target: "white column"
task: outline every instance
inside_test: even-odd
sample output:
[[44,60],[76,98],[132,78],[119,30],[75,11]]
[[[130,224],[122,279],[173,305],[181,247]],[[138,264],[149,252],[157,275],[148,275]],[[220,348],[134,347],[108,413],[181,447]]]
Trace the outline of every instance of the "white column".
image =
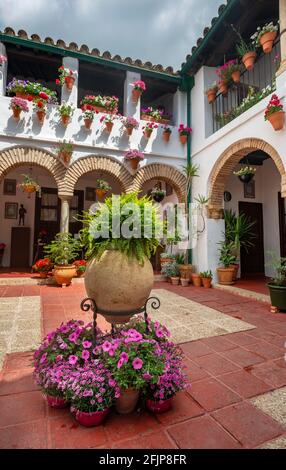
[[[6,92],[7,79],[8,61],[0,65],[0,96],[5,96]],[[4,44],[0,42],[0,55],[6,56],[7,58],[6,48]]]
[[76,107],[77,107],[78,95],[78,81],[79,63],[78,59],[77,59],[70,57],[64,57],[62,63],[65,68],[69,68],[70,69],[74,72],[76,72],[75,77],[75,81],[73,86],[72,91],[68,91],[65,85],[62,87],[61,102],[65,102],[75,106]]
[[280,40],[281,54],[281,62],[280,67],[277,73],[277,75],[279,75],[286,71],[286,0],[279,0],[279,12],[280,32],[281,36]]
[[59,195],[59,197],[61,200],[61,213],[60,228],[60,232],[68,233],[69,231],[69,204],[71,197],[72,196],[63,196]]
[[137,104],[133,103],[132,98],[132,92],[133,88],[132,83],[136,80],[141,80],[141,75],[137,73],[128,71],[126,73],[126,77],[124,87],[124,116],[131,116],[133,117],[139,121],[140,117],[141,99],[139,98]]
[[173,125],[178,127],[181,123],[186,124],[187,108],[187,102],[186,93],[179,90],[177,90],[173,97]]

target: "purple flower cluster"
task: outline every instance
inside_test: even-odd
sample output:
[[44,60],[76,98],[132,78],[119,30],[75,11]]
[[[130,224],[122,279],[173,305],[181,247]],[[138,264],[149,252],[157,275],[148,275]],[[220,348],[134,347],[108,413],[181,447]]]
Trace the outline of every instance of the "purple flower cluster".
[[153,106],[150,106],[146,107],[142,107],[141,109],[141,113],[146,115],[150,116],[155,119],[171,119],[172,115],[168,112],[166,110],[164,106],[159,106],[156,108],[151,107]]

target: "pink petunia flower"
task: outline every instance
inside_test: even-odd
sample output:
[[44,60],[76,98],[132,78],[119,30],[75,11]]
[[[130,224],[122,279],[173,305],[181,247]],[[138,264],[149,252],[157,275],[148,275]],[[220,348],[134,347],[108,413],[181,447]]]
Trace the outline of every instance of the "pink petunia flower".
[[72,354],[69,358],[69,364],[74,365],[76,364],[78,360],[77,356],[73,355]]
[[135,358],[132,363],[134,369],[137,370],[141,369],[143,365],[143,361],[139,358]]
[[92,344],[91,342],[86,340],[85,342],[84,340],[82,344],[85,349],[89,349],[92,345]]
[[81,359],[87,360],[89,359],[90,355],[89,351],[85,350],[83,350],[82,353],[81,357],[83,358]]
[[110,350],[111,346],[112,346],[110,342],[106,341],[105,341],[102,346],[102,348],[104,352],[108,352]]

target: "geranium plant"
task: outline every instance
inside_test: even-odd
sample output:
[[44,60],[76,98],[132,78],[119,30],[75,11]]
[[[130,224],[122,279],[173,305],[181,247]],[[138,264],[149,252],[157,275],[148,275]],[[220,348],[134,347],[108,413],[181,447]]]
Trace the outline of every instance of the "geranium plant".
[[138,129],[139,125],[139,122],[134,118],[130,116],[126,117],[125,116],[122,120],[123,126],[125,127],[128,134],[129,135],[131,135],[133,131],[133,129]]
[[63,159],[63,160],[65,163],[69,163],[71,159],[72,154],[74,149],[74,146],[72,142],[68,142],[64,139],[63,141],[58,143],[57,150],[58,156]]
[[118,105],[119,101],[118,97],[114,96],[91,95],[86,95],[82,100],[80,104],[83,110],[92,110],[92,109],[97,112],[101,111],[106,112],[110,112],[116,114],[118,110]]
[[[11,82],[8,84],[7,89],[8,94],[14,93],[18,96],[27,98],[30,102],[35,98],[39,97],[47,100],[49,104],[57,104],[57,96],[55,92],[45,87],[41,84],[36,82],[31,82],[27,80],[20,80],[13,78]],[[44,95],[48,97],[46,99]]]
[[185,126],[184,124],[180,124],[179,128],[178,129],[179,134],[181,135],[185,135],[187,136],[191,134],[192,130],[192,128],[190,127]]
[[275,131],[277,131],[283,129],[285,120],[285,115],[283,105],[280,100],[278,96],[275,94],[273,94],[267,107],[265,111],[265,115],[264,118],[271,123]]
[[147,117],[145,116],[152,118],[152,120],[160,122],[169,121],[171,118],[171,114],[167,112],[164,106],[158,106],[156,109],[151,106],[148,107],[142,107],[141,110],[141,118],[143,119]]
[[59,75],[59,79],[56,79],[56,84],[59,85],[63,86],[66,85],[69,90],[72,89],[73,84],[77,75],[77,72],[63,66],[62,66],[58,68]]
[[127,151],[124,155],[124,158],[127,160],[131,160],[136,159],[143,160],[144,158],[144,153],[143,153],[136,149],[135,149]]
[[74,106],[66,103],[64,103],[60,105],[57,110],[58,115],[61,117],[62,123],[65,126],[69,123],[74,113]]
[[0,55],[0,63],[1,67],[6,61],[7,63],[7,57],[3,55]]
[[74,263],[75,267],[76,265],[77,275],[79,276],[83,274],[86,270],[86,266],[87,264],[86,260],[82,259],[80,260],[76,260]]
[[140,92],[146,91],[146,85],[144,81],[140,80],[137,80],[133,82],[132,85],[133,86],[135,90],[137,90],[142,91]]
[[154,130],[158,128],[158,125],[153,122],[148,122],[142,129],[145,137],[148,138],[150,137],[153,131]]
[[29,111],[29,107],[27,101],[24,99],[17,97],[13,97],[11,100],[9,107],[13,112],[13,116],[15,119],[19,119],[21,112],[27,112]]
[[50,259],[48,258],[38,260],[34,265],[33,268],[36,272],[49,272],[52,266],[52,263]]
[[87,109],[83,110],[83,113],[81,117],[84,121],[85,126],[88,131],[91,127],[93,120],[94,120],[95,112],[93,109],[89,109],[85,108]]

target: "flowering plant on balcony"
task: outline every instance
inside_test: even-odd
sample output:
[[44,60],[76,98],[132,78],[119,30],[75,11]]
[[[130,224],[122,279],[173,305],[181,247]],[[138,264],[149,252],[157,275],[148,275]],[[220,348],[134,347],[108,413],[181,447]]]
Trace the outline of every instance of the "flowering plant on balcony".
[[[256,48],[263,47],[264,52],[268,53],[272,51],[273,43],[277,35],[279,27],[279,24],[274,25],[274,24],[275,23],[271,22],[266,24],[262,27],[258,27],[255,33],[251,36],[251,40],[254,47]],[[268,43],[270,42],[271,44]]]
[[45,87],[41,84],[36,82],[32,82],[25,80],[20,80],[13,78],[11,82],[7,86],[7,90],[8,94],[14,93],[18,96],[22,98],[29,99],[30,102],[35,98],[40,97],[41,94],[47,95],[48,98],[44,98],[51,104],[57,104],[57,96],[55,92]]
[[237,171],[235,171],[232,173],[236,176],[250,175],[250,174],[254,175],[256,172],[256,168],[250,166],[246,166],[241,168]]
[[88,110],[92,110],[92,109],[97,112],[110,112],[114,114],[118,113],[118,108],[119,98],[115,96],[90,95],[86,95],[81,101],[81,106],[83,110],[87,109]]
[[52,263],[50,259],[48,258],[38,260],[34,265],[33,268],[36,272],[49,272],[52,266]]
[[146,85],[144,81],[140,80],[137,80],[133,82],[132,85],[134,88],[134,90],[139,90],[142,94],[142,92],[146,91]]
[[73,263],[76,267],[77,275],[80,276],[86,271],[86,267],[87,263],[86,260],[82,259],[81,260],[77,260]]
[[275,94],[273,94],[271,98],[265,111],[265,117],[264,115],[265,120],[268,120],[270,115],[271,116],[274,113],[283,111],[283,105],[280,100],[278,96]]
[[139,125],[139,122],[134,118],[130,116],[126,117],[125,116],[122,120],[123,126],[127,129],[138,129]]
[[75,109],[73,105],[68,104],[64,102],[64,103],[59,106],[57,110],[57,114],[61,117],[62,123],[62,124],[66,126],[69,122],[73,115]]
[[190,127],[188,127],[181,123],[179,127],[178,126],[178,131],[180,135],[185,135],[187,136],[191,134],[192,130],[192,128]]
[[9,82],[6,88],[8,94],[14,93],[17,94],[22,94],[26,92],[26,90],[27,84],[30,82],[23,80],[19,80],[15,78],[13,78],[11,82]]
[[156,109],[150,106],[148,107],[142,107],[141,110],[141,118],[145,120],[149,117],[150,119],[158,122],[162,122],[167,121],[169,122],[172,116],[171,114],[167,112],[164,106],[158,106]]
[[62,66],[58,68],[59,75],[59,79],[56,79],[56,84],[59,85],[63,86],[66,85],[69,90],[71,90],[76,77],[77,76],[77,72],[63,66]]
[[166,124],[167,125],[161,126],[161,127],[163,131],[163,133],[171,134],[172,132],[172,131],[171,127]]
[[[37,115],[40,122],[43,123],[44,119],[47,109],[47,99],[45,99],[41,97],[41,98],[36,99],[33,104],[33,108]],[[42,97],[43,95],[48,96],[43,93],[41,93]]]
[[144,159],[144,153],[143,153],[136,149],[132,149],[134,150],[130,150],[126,152],[125,151],[124,158],[127,160],[137,159],[142,160]]
[[27,112],[29,111],[29,107],[27,101],[24,99],[16,97],[13,97],[11,100],[9,108],[13,110],[15,109],[18,110],[22,111]]
[[3,55],[0,55],[0,65],[3,65],[6,61],[7,63],[7,57]]
[[74,148],[74,146],[72,142],[68,142],[64,139],[63,141],[58,143],[57,150],[58,155],[64,162],[68,164],[70,162]]
[[109,133],[111,132],[114,124],[114,121],[120,117],[118,115],[110,114],[104,114],[100,119],[100,123],[103,123],[105,126],[106,131]]
[[216,72],[216,73],[218,76],[219,82],[223,82],[227,84],[231,81],[231,69],[234,64],[237,61],[233,60],[229,60],[231,61],[228,61],[217,69]]

